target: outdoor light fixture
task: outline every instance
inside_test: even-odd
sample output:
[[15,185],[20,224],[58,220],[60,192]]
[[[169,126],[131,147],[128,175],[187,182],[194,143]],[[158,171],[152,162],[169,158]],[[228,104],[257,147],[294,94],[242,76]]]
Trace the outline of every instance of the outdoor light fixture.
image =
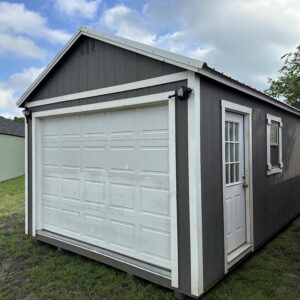
[[177,91],[177,95],[179,99],[188,99],[190,94],[192,91],[192,89],[188,87],[184,86],[180,87]]
[[188,87],[184,86],[180,87],[175,93],[175,94],[169,96],[169,98],[176,97],[181,100],[188,99],[192,91],[192,89]]
[[31,111],[26,108],[22,111],[24,116],[26,120],[27,122],[28,120],[31,116]]

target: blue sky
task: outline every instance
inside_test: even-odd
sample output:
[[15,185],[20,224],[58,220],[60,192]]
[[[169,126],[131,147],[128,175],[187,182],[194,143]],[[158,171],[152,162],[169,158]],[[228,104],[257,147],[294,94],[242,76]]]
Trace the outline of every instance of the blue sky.
[[267,77],[275,77],[281,65],[280,56],[287,52],[293,51],[300,42],[300,0],[254,0],[250,1],[238,0],[225,1],[221,0],[139,0],[114,1],[104,0],[54,0],[42,1],[38,0],[24,1],[0,1],[0,115],[10,117],[21,114],[14,104],[18,98],[82,24],[172,51],[206,61],[209,65],[229,75],[258,89],[263,90],[267,87]]

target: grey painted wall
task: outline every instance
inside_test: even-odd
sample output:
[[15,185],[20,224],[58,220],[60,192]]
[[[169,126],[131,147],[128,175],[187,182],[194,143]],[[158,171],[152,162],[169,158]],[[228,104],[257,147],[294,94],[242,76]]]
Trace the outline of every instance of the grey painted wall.
[[[103,87],[131,82],[182,71],[180,68],[133,53],[129,51],[105,44],[88,38],[85,38],[78,42],[78,47],[74,47],[62,62],[46,79],[37,90],[29,99],[31,101]],[[176,154],[177,172],[178,177],[177,180],[178,222],[179,226],[178,230],[179,254],[179,278],[180,290],[190,294],[190,255],[189,218],[188,182],[187,143],[187,102],[176,100],[176,124],[177,128],[176,137],[177,156]],[[30,108],[32,112],[89,104],[153,94],[170,91],[171,94],[182,85],[187,85],[186,80],[178,82],[124,92],[53,104],[49,105]],[[31,120],[29,120],[28,128],[29,132],[28,137],[28,165],[29,183],[28,187],[29,223],[29,232],[32,232],[32,147],[31,143],[32,139],[32,127]]]
[[[256,249],[270,238],[300,212],[300,118],[292,114],[276,108],[257,99],[234,90],[201,76],[201,151],[202,177],[203,238],[204,274],[204,285],[206,290],[224,275],[224,239],[223,216],[222,170],[221,103],[221,99],[247,106],[252,108],[253,156],[253,193],[254,227],[254,241]],[[283,162],[284,166],[283,173],[269,176],[266,175],[267,152],[266,145],[266,113],[269,113],[282,118],[283,124]]]
[[183,71],[183,69],[170,64],[147,57],[91,38],[82,36],[65,55],[63,59],[59,62],[40,84],[28,99],[28,101],[33,101],[53,97],[79,92],[137,81]]

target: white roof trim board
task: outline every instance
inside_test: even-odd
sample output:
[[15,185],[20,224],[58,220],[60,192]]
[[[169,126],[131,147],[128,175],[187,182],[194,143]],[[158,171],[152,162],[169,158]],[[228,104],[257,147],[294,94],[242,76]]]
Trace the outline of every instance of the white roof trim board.
[[300,116],[300,110],[297,109],[287,104],[277,100],[255,89],[237,81],[213,69],[209,68],[205,62],[154,47],[130,40],[97,30],[82,26],[78,31],[69,41],[37,78],[20,98],[17,102],[17,106],[19,107],[26,101],[28,97],[45,77],[72,46],[77,41],[80,36],[84,35],[140,54],[175,65],[182,68],[198,73],[250,95],[283,109]]

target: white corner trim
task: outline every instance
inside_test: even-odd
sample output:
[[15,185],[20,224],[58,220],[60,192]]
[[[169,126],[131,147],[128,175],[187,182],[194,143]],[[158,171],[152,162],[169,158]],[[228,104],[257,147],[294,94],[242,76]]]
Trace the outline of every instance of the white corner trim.
[[36,136],[36,120],[37,119],[32,116],[32,209],[32,225],[31,232],[33,237],[37,236],[36,235],[36,192],[37,186],[36,181],[37,183],[36,161],[36,145],[37,141]]
[[[267,176],[272,175],[280,173],[282,173],[283,169],[282,154],[282,129],[283,125],[281,117],[274,116],[270,114],[267,114],[266,117],[267,123],[266,127],[267,135],[266,133],[267,139]],[[279,123],[279,146],[278,144],[279,150],[279,167],[272,167],[271,160],[271,149],[270,136],[270,132],[271,122],[273,121]]]
[[26,120],[25,121],[25,234],[28,235],[28,124]]
[[28,108],[33,107],[52,104],[57,103],[81,99],[110,94],[116,93],[138,89],[148,87],[155,86],[168,83],[179,81],[187,79],[187,72],[183,71],[169,75],[166,75],[149,79],[128,83],[109,87],[82,92],[60,96],[36,101],[30,102],[26,105]]
[[62,108],[37,112],[33,112],[32,115],[33,117],[38,118],[49,116],[78,113],[87,112],[92,111],[103,110],[107,109],[108,110],[120,108],[124,108],[134,106],[140,106],[144,104],[154,104],[169,100],[168,96],[169,97],[175,91],[170,91],[168,92],[155,94],[137,97],[131,98],[127,98],[118,100],[108,101],[92,104],[75,106],[73,107]]
[[204,292],[203,281],[203,248],[202,225],[202,213],[201,190],[201,166],[200,143],[200,77],[195,72],[189,71],[188,74],[188,87],[192,88],[193,90],[188,100],[188,149],[189,183],[189,201],[190,223],[190,253],[192,261],[191,262],[191,295],[199,296]]
[[172,287],[179,288],[178,271],[178,241],[177,218],[177,192],[176,169],[176,125],[175,104],[175,100],[176,99],[172,98],[168,100],[169,106],[169,161],[170,183],[170,205],[171,227],[171,283]]
[[[223,100],[221,101],[222,113],[222,160],[223,194],[223,207],[224,229],[227,227],[226,211],[225,202],[225,177],[226,179],[224,166],[225,158],[225,147],[224,143],[225,135],[225,125],[224,127],[226,111],[238,113],[244,115],[244,125],[245,147],[245,162],[248,156],[248,164],[245,164],[245,175],[246,179],[249,183],[248,187],[245,191],[246,205],[246,226],[247,230],[246,235],[247,239],[247,243],[249,246],[250,251],[254,251],[254,242],[253,205],[253,180],[252,157],[252,109],[248,107],[231,102],[229,101]],[[228,271],[228,270],[233,264],[232,262],[228,262],[228,257],[227,250],[228,248],[225,230],[224,231],[224,269],[225,275]],[[238,257],[231,258],[234,262],[236,262],[249,252],[243,252],[243,255],[238,255]]]

